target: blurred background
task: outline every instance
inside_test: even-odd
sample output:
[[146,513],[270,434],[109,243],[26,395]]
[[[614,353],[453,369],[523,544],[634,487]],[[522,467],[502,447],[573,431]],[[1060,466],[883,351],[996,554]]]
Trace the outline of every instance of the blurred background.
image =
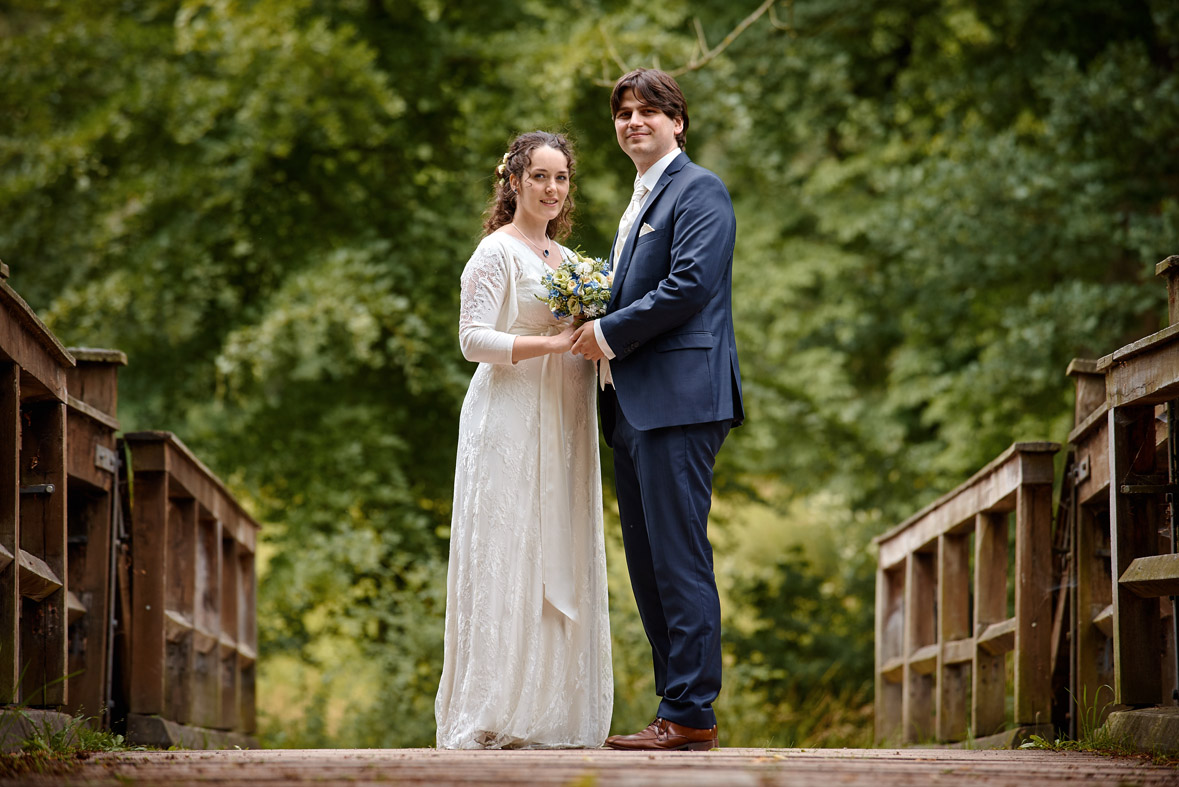
[[[66,344],[121,348],[131,361],[121,375],[120,419],[128,432],[145,425],[178,433],[265,525],[259,550],[260,736],[266,746],[432,746],[458,409],[472,370],[457,349],[458,275],[478,240],[495,166],[515,133],[540,128],[566,132],[576,144],[576,231],[569,244],[604,255],[631,190],[633,166],[614,141],[607,85],[631,66],[676,70],[689,102],[688,154],[726,181],[738,214],[734,301],[748,421],[731,435],[719,459],[712,533],[725,620],[725,685],[717,706],[726,746],[871,745],[874,536],[962,481],[1016,439],[1064,440],[1072,423],[1072,385],[1063,372],[1072,356],[1100,356],[1161,326],[1166,292],[1152,267],[1179,247],[1179,6],[1172,0],[664,0],[478,0],[0,0],[0,255],[12,270],[10,282]],[[617,732],[646,725],[656,705],[648,651],[626,577],[605,452]]]

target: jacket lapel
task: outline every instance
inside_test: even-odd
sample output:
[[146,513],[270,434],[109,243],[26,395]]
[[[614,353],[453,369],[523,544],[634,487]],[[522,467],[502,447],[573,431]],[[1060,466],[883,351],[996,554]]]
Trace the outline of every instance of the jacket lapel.
[[644,219],[662,192],[674,176],[680,170],[690,161],[686,153],[681,152],[669,165],[660,177],[635,220],[619,257],[619,261],[613,279],[611,300],[607,307],[609,312],[617,306],[617,295],[625,278]]

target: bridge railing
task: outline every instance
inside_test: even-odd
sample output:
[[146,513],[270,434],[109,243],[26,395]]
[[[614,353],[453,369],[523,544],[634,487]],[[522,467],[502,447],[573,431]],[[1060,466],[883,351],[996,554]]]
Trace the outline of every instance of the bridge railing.
[[[876,731],[879,741],[919,742],[933,739],[951,741],[997,734],[1008,728],[1047,725],[1050,719],[1051,552],[1053,457],[1060,446],[1054,442],[1016,443],[963,484],[875,540],[879,550],[876,604]],[[1013,659],[1013,686],[1007,686],[1007,654]],[[1014,563],[1009,544],[1014,539]],[[1012,712],[1006,712],[1010,695]]]

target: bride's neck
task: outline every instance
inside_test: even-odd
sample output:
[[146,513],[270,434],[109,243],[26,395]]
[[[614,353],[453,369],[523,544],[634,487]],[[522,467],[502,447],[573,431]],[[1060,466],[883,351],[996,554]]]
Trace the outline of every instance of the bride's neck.
[[547,235],[548,222],[537,218],[524,216],[517,212],[513,217],[512,222],[518,229],[522,231],[531,239],[538,241],[544,239]]

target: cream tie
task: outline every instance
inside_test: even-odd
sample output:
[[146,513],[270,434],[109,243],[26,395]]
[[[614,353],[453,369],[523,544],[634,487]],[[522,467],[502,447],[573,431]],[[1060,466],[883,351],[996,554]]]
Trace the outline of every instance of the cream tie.
[[[636,175],[635,187],[631,199],[620,220],[618,235],[613,257],[613,269],[616,270],[621,253],[636,219],[643,201],[649,190]],[[599,385],[603,391],[607,384],[612,384],[612,378],[609,360],[604,358],[599,361]]]
[[649,190],[637,177],[631,200],[621,218],[618,231],[618,236],[613,259],[616,267],[623,248],[639,212],[642,202]]

